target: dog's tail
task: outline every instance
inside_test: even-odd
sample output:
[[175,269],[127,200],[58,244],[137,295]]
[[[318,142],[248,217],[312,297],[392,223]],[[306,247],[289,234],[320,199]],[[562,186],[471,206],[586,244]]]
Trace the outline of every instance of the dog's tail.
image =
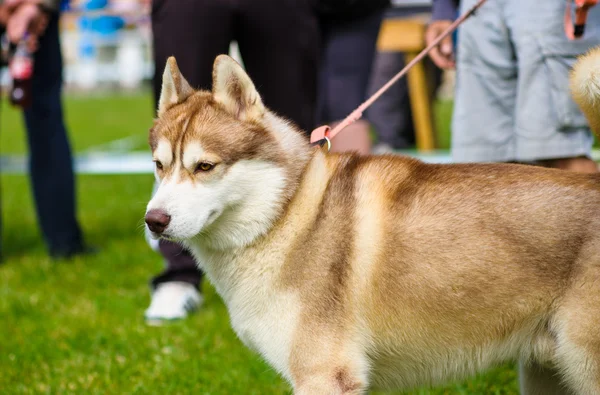
[[597,138],[600,138],[600,46],[591,50],[587,53],[579,57],[571,72],[570,79],[570,87],[572,96],[588,120],[590,127]]

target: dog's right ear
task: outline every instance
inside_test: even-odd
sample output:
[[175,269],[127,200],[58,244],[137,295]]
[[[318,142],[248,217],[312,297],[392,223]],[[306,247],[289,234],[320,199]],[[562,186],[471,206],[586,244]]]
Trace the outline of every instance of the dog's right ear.
[[175,58],[171,56],[168,58],[163,75],[161,91],[158,108],[158,116],[160,117],[167,110],[171,107],[182,102],[195,92],[194,91],[181,73],[179,69]]
[[259,94],[250,78],[240,65],[233,59],[226,55],[219,55],[215,60],[213,68],[213,97],[225,110],[236,118],[242,120],[260,120],[265,112],[265,108]]

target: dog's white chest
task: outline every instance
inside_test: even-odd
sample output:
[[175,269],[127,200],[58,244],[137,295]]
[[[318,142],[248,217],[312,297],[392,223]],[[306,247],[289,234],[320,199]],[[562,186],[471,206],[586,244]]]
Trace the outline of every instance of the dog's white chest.
[[242,341],[250,348],[258,352],[279,371],[285,376],[289,378],[289,370],[288,366],[289,356],[298,317],[298,304],[293,295],[276,295],[272,294],[261,297],[245,297],[244,293],[241,293],[229,301],[228,305],[232,327]]
[[279,286],[274,285],[273,274],[267,271],[255,272],[251,270],[245,270],[242,276],[238,270],[230,272],[227,267],[234,269],[237,265],[230,261],[231,265],[218,264],[233,257],[206,256],[196,249],[196,255],[199,261],[207,262],[212,261],[205,269],[208,276],[227,306],[230,316],[232,327],[242,342],[251,349],[259,353],[276,369],[286,378],[290,380],[288,361],[301,306],[297,293],[282,290]]

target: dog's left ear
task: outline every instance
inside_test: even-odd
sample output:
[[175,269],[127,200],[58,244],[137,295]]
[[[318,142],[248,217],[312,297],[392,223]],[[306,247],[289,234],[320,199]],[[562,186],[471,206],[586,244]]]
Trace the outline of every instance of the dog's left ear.
[[252,81],[240,65],[233,59],[226,55],[219,55],[214,62],[213,73],[213,96],[216,102],[220,103],[227,111],[239,120],[260,120],[264,114],[265,108],[259,95]]
[[174,57],[169,57],[164,71],[158,109],[158,115],[159,117],[169,108],[182,102],[195,92],[181,73]]

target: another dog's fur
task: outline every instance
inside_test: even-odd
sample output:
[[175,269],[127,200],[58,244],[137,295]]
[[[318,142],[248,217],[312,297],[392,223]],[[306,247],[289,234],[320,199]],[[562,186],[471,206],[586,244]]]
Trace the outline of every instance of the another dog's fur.
[[[147,208],[171,216],[165,231],[153,234],[177,240],[189,247],[228,307],[233,328],[245,344],[258,352],[293,385],[296,394],[359,394],[370,388],[407,388],[463,378],[501,362],[518,359],[530,371],[543,367],[557,373],[565,386],[578,395],[600,394],[600,176],[521,165],[497,164],[435,165],[400,156],[367,156],[328,154],[321,148],[310,148],[301,131],[266,108],[248,75],[231,59],[222,55],[215,60],[213,92],[196,91],[188,85],[172,57],[166,66],[158,116],[149,137],[160,186]],[[597,109],[600,98],[599,55],[583,59],[574,75],[574,95],[596,128],[600,125]]]

